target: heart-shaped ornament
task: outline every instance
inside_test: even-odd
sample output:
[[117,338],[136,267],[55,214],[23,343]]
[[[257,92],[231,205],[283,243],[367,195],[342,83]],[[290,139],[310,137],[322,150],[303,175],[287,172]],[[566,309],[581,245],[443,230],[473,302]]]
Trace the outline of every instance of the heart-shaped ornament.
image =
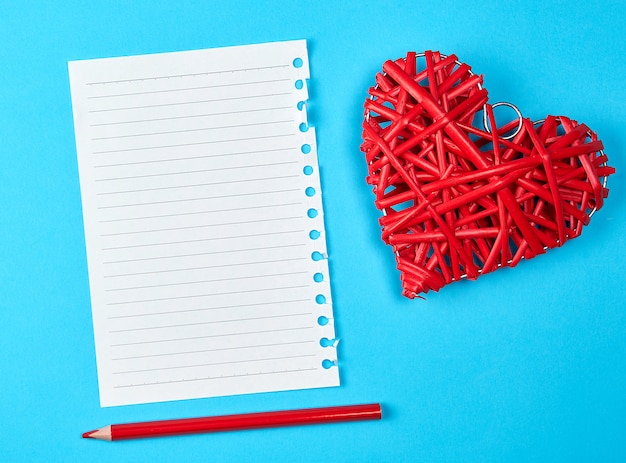
[[[445,56],[437,52],[426,52],[420,56],[409,52],[406,58],[386,62],[366,100],[362,150],[365,154],[368,167],[367,182],[373,186],[376,206],[384,213],[380,220],[383,240],[393,247],[401,277],[404,295],[411,298],[464,278],[472,279],[505,266],[512,267],[578,236],[608,195],[606,180],[615,170],[607,165],[602,143],[588,127],[564,116],[549,116],[538,123],[522,117],[498,127],[481,78],[453,55]],[[482,128],[475,122],[484,119]]]

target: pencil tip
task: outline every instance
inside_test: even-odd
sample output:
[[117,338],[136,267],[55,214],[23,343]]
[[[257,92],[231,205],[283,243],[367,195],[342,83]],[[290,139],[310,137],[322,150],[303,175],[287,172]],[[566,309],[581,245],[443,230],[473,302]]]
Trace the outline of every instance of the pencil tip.
[[96,430],[91,430],[93,431],[86,432],[82,434],[82,437],[85,438],[91,438],[92,434],[93,434],[98,431]]

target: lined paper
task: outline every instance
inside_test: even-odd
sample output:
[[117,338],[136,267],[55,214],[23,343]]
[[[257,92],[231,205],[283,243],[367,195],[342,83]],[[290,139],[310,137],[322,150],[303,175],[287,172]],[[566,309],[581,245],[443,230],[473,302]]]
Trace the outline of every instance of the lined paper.
[[69,69],[82,200],[101,405],[106,406],[339,385],[331,299],[314,128],[307,127],[306,105],[309,70],[305,40],[236,47],[69,62]]

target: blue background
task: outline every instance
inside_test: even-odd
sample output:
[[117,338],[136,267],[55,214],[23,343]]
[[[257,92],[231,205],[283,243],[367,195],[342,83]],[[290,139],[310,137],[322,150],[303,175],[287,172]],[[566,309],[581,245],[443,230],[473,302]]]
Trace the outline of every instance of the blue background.
[[[0,2],[0,430],[2,461],[421,461],[626,461],[626,221],[624,177],[626,170],[626,63],[626,10],[619,2],[585,1],[415,1],[393,2],[352,1],[96,2]],[[82,218],[67,67],[68,60],[205,48],[301,38],[308,39],[312,78],[309,116],[317,131],[326,220],[342,384],[339,388],[251,395],[100,409],[99,405]],[[528,118],[541,119],[547,114],[563,114],[586,123],[600,134],[616,174],[609,179],[610,197],[580,238],[537,258],[469,282],[454,283],[422,301],[403,299],[392,253],[382,243],[371,191],[364,181],[366,167],[359,149],[363,99],[383,61],[427,48],[455,54],[483,75],[492,101],[513,101]],[[113,444],[80,439],[82,432],[110,423],[370,402],[382,401],[385,415],[382,421],[125,442]]]

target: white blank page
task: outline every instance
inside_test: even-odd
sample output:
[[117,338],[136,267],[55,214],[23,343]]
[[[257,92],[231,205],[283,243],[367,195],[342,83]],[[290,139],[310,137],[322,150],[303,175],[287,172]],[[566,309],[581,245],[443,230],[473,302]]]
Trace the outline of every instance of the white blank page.
[[334,342],[334,330],[314,129],[307,129],[306,109],[308,68],[306,41],[292,41],[237,47],[70,62],[69,67],[89,273],[101,406],[106,406],[249,393],[331,386],[339,385]]

